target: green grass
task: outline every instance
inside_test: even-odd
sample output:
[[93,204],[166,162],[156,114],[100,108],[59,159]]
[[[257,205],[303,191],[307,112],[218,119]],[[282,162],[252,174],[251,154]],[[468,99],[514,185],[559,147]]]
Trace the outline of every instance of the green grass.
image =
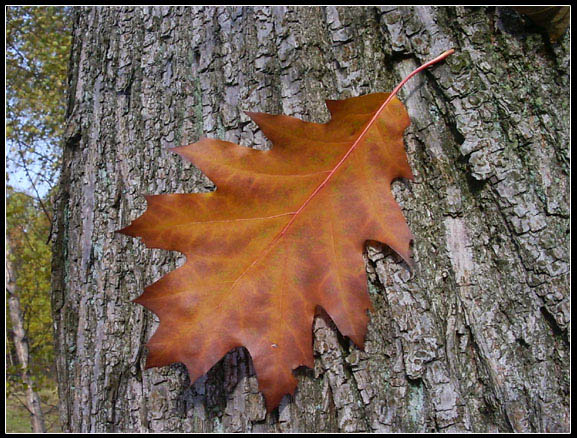
[[[25,397],[24,392],[18,392],[7,396],[6,401],[6,424],[5,428],[7,433],[30,433],[32,430],[29,412],[23,404]],[[58,398],[56,388],[42,388],[39,392],[47,432],[61,432],[58,416],[57,406]]]

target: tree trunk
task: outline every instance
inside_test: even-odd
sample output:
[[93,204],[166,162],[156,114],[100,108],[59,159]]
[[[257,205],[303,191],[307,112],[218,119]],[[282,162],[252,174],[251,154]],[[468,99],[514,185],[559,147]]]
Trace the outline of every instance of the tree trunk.
[[[368,7],[109,7],[76,9],[71,67],[67,134],[55,224],[53,279],[61,417],[65,431],[259,432],[318,431],[423,432],[427,431],[534,432],[569,431],[569,35],[553,45],[534,25],[509,8],[421,7],[380,8]],[[278,409],[267,415],[248,353],[243,348],[231,352],[192,386],[182,364],[144,370],[145,344],[158,324],[153,314],[132,302],[144,288],[183,262],[178,254],[145,248],[141,241],[114,233],[145,210],[144,194],[201,192],[213,189],[212,183],[197,169],[166,149],[190,143],[205,135],[265,149],[270,144],[242,110],[287,114],[319,123],[329,119],[323,101],[391,90],[409,71],[451,47],[457,50],[446,62],[415,77],[399,92],[413,122],[404,135],[415,182],[397,181],[392,188],[415,236],[413,272],[386,248],[367,248],[368,283],[373,304],[365,351],[360,351],[322,316],[314,321],[315,368],[297,370],[299,385],[294,397],[286,396]]]
[[13,340],[19,367],[23,384],[25,388],[25,405],[30,414],[31,418],[32,429],[34,433],[43,433],[46,431],[40,399],[35,389],[29,367],[29,345],[24,322],[24,318],[16,285],[16,281],[10,256],[10,244],[7,236],[6,238],[6,255],[5,260],[6,282],[6,288],[8,305],[8,309],[13,335]]

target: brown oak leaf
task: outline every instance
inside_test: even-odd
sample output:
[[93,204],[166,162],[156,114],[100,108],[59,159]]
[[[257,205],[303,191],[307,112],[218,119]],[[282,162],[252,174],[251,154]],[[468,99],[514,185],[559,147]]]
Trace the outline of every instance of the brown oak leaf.
[[[283,395],[294,392],[297,383],[292,371],[301,365],[313,367],[312,326],[317,307],[324,309],[342,333],[363,348],[371,302],[368,294],[363,251],[367,240],[382,242],[398,253],[407,263],[411,263],[409,246],[412,236],[401,211],[390,190],[390,183],[398,177],[412,178],[403,143],[403,132],[410,123],[406,109],[394,95],[403,82],[392,93],[379,93],[337,101],[326,101],[332,118],[325,124],[310,123],[289,116],[248,113],[273,143],[271,150],[261,151],[214,139],[206,139],[173,150],[200,168],[218,186],[214,192],[198,194],[167,194],[147,196],[148,210],[120,232],[142,238],[147,247],[178,251],[186,255],[186,263],[150,286],[135,300],[158,315],[161,324],[148,343],[147,368],[178,362],[186,364],[192,382],[205,373],[230,350],[242,346],[249,351],[269,411],[278,405]],[[433,60],[413,73],[431,65]]]

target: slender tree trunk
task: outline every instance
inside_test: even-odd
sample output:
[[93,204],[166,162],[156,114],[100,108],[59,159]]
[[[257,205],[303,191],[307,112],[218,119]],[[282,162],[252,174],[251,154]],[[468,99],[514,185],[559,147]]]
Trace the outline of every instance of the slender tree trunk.
[[[67,137],[55,223],[53,286],[62,421],[65,431],[265,431],[423,432],[428,431],[529,432],[569,431],[569,34],[553,45],[535,26],[509,8],[419,7],[183,7],[77,8],[71,64]],[[144,194],[203,192],[214,186],[199,170],[166,150],[208,136],[266,149],[268,142],[242,110],[282,113],[321,123],[329,118],[323,101],[391,90],[413,68],[450,48],[457,50],[445,63],[411,80],[399,94],[413,121],[404,138],[416,181],[394,183],[394,193],[415,236],[413,273],[385,248],[367,248],[367,274],[373,306],[365,351],[360,351],[326,319],[318,317],[314,325],[315,368],[297,370],[299,385],[294,397],[285,397],[279,408],[267,416],[247,351],[235,349],[192,386],[182,364],[143,371],[145,344],[158,323],[150,312],[130,302],[148,285],[183,262],[177,254],[145,248],[140,241],[113,233],[141,214],[145,207]]]
[[29,367],[29,347],[24,324],[24,319],[16,286],[16,282],[12,265],[10,258],[10,249],[8,237],[6,237],[6,259],[5,263],[6,277],[6,290],[8,297],[8,309],[13,335],[12,337],[15,349],[23,383],[25,388],[25,404],[31,416],[32,429],[34,433],[45,433],[45,429],[44,418],[39,397],[35,390]]

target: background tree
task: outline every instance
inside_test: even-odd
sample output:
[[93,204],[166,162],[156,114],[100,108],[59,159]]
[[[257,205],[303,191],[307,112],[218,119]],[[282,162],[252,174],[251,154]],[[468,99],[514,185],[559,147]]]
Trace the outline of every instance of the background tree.
[[[20,419],[17,402],[25,388],[27,410],[31,413],[33,430],[37,432],[44,428],[36,391],[45,389],[48,394],[55,386],[52,314],[50,307],[50,271],[51,247],[48,243],[51,226],[52,209],[50,197],[60,163],[62,129],[64,121],[66,75],[69,56],[71,36],[68,16],[70,10],[60,7],[31,7],[11,6],[6,8],[6,242],[7,263],[10,279],[7,283],[7,312],[11,317],[7,322],[7,430],[17,432],[30,431],[30,425]],[[53,426],[53,420],[46,423],[49,431]],[[53,407],[44,405],[45,413]],[[44,403],[52,401],[42,397]]]
[[6,241],[5,263],[6,281],[7,303],[11,331],[10,332],[18,364],[15,368],[17,369],[17,374],[23,384],[25,392],[25,401],[24,405],[31,415],[32,428],[35,433],[41,433],[45,432],[45,427],[44,418],[39,397],[35,390],[29,366],[30,354],[30,350],[28,340],[24,326],[24,318],[17,288],[15,283],[14,272],[10,248],[9,237]]
[[7,232],[7,237],[11,247],[10,259],[15,289],[24,315],[24,326],[30,346],[30,354],[34,358],[31,372],[37,384],[42,385],[45,378],[53,375],[53,365],[54,359],[52,330],[52,318],[50,306],[50,271],[51,251],[47,239],[50,227],[50,222],[35,199],[27,194],[15,191],[9,186],[6,200]]
[[41,199],[55,183],[55,177],[59,167],[60,141],[64,124],[65,104],[65,88],[71,38],[69,16],[70,10],[60,7],[29,7],[14,6],[6,8],[6,133],[8,147],[7,165],[12,177],[31,189],[36,197]]
[[[477,431],[567,431],[569,427],[569,278],[569,33],[553,44],[538,28],[510,8],[418,7],[179,7],[76,8],[62,174],[56,209],[53,272],[53,305],[57,334],[57,358],[62,423],[67,431]],[[294,397],[285,397],[279,408],[267,416],[247,351],[234,350],[192,386],[182,364],[144,371],[144,346],[157,324],[152,314],[131,302],[149,284],[183,262],[177,254],[147,249],[140,242],[114,233],[145,210],[144,194],[200,192],[215,188],[199,170],[165,150],[209,136],[264,149],[270,145],[242,110],[282,113],[320,122],[329,119],[324,101],[389,90],[416,66],[450,48],[458,50],[443,64],[410,81],[400,94],[413,122],[404,136],[415,181],[394,183],[394,191],[415,236],[413,274],[386,248],[368,247],[367,272],[373,307],[364,353],[339,334],[329,319],[318,317],[314,324],[315,369],[298,369],[299,386]]]

